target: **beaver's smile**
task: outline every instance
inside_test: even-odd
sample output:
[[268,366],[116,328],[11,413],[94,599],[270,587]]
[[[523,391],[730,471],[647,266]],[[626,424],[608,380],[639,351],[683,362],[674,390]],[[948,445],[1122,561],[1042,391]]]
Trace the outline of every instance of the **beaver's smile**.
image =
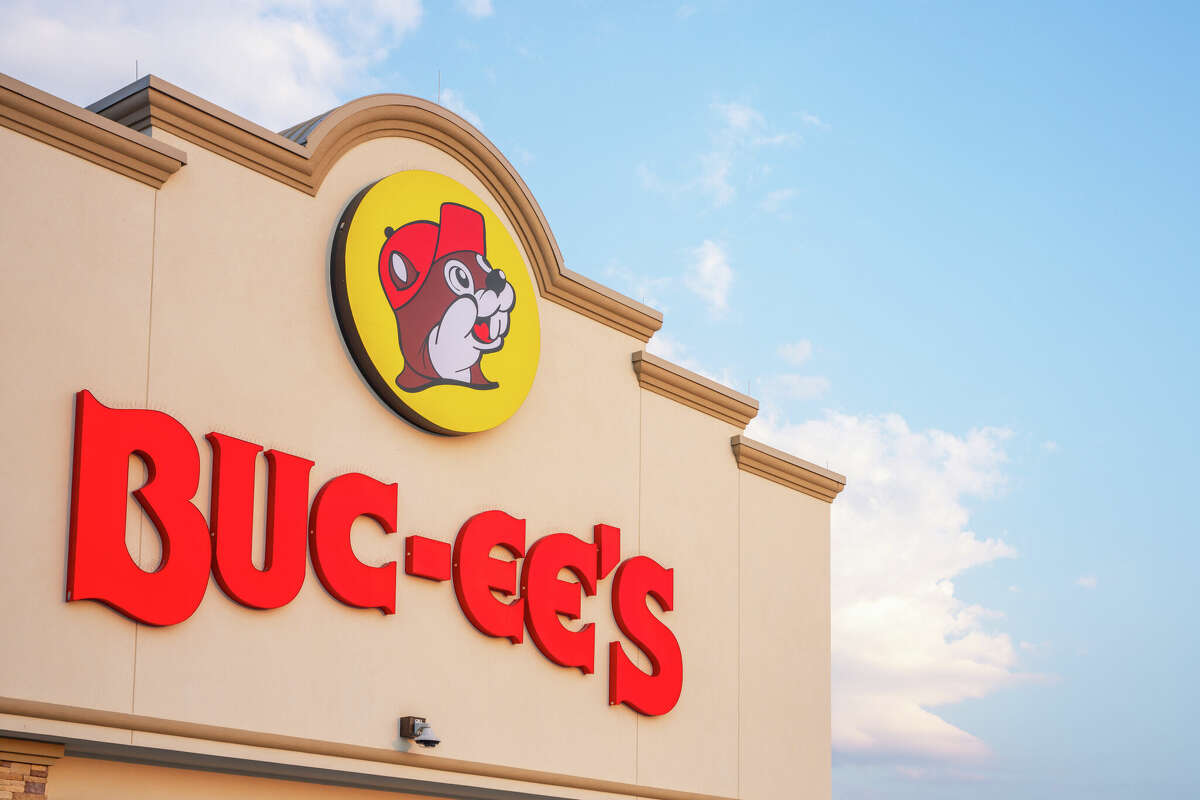
[[[477,305],[475,312],[476,316],[470,330],[471,337],[486,350],[497,349],[508,330],[511,305],[499,305],[487,302],[487,297]],[[491,313],[485,316],[480,313],[491,308]]]
[[472,329],[472,333],[475,339],[483,344],[489,344],[494,340],[490,333],[491,323],[489,319],[485,318],[478,318]]

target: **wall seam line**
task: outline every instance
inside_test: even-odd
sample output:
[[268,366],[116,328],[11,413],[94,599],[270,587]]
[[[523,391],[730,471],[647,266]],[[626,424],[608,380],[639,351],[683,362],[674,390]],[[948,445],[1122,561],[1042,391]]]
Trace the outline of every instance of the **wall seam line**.
[[156,262],[157,236],[157,191],[153,199],[152,232],[149,291],[147,330],[146,370],[144,404],[148,409],[149,401],[149,392],[151,368],[151,342],[153,322],[153,305]]
[[[152,215],[152,232],[148,308],[147,329],[146,370],[143,407],[149,408],[150,367],[152,348],[151,342],[153,323],[153,305],[156,264],[157,236],[157,192],[153,194]],[[136,688],[138,665],[138,648],[141,625],[135,622],[130,705],[130,713],[136,713]],[[145,514],[141,514],[139,521],[138,563],[141,564],[143,542],[145,530]],[[130,730],[130,744],[133,745],[133,731]]]
[[[639,439],[638,444],[638,482],[637,511],[638,515],[637,554],[642,555],[641,535],[643,522],[644,468],[644,394],[639,385],[638,390],[639,409],[638,414]],[[635,783],[641,784],[640,767],[640,714],[634,714],[635,728]]]

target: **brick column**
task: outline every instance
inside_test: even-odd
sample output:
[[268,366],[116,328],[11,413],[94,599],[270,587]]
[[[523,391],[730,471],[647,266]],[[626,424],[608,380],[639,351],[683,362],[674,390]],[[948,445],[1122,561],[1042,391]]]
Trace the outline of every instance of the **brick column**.
[[64,754],[65,747],[61,744],[27,740],[0,738],[0,800],[46,800],[50,765]]

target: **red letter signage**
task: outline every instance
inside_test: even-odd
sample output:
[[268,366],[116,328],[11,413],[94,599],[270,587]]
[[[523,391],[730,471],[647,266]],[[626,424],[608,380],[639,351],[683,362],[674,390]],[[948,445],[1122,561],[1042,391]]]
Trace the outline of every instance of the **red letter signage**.
[[515,644],[523,641],[523,599],[517,599],[505,605],[493,596],[492,589],[509,597],[517,593],[517,566],[515,561],[504,561],[491,557],[490,552],[494,546],[501,546],[518,559],[525,554],[525,520],[515,518],[501,511],[494,510],[476,514],[463,525],[455,543],[453,552],[452,573],[454,588],[463,612],[477,629],[490,636],[507,638]]
[[[598,546],[566,533],[555,533],[538,540],[528,551],[522,573],[521,592],[525,605],[525,621],[537,647],[548,658],[561,666],[578,667],[585,675],[594,672],[595,631],[593,622],[586,624],[578,632],[564,628],[558,617],[560,613],[570,619],[579,619],[581,611],[581,591],[591,597],[596,591],[596,573],[599,561]],[[565,567],[579,578],[579,583],[563,581],[557,575]]]
[[[262,570],[251,562],[256,464],[263,447],[219,432],[206,435],[213,452],[210,523],[192,502],[199,483],[199,455],[194,440],[176,420],[158,411],[108,409],[85,390],[77,393],[66,600],[96,599],[141,623],[170,626],[188,619],[202,600],[210,571],[229,598],[251,609],[274,609],[290,603],[304,585],[307,551],[320,581],[333,597],[347,605],[395,614],[398,566],[395,559],[374,567],[357,559],[350,542],[354,520],[369,516],[388,534],[396,532],[398,487],[355,472],[338,476],[324,484],[308,509],[307,502],[312,461],[277,451],[267,451],[266,553]],[[492,509],[469,518],[453,543],[414,534],[405,538],[405,574],[433,581],[451,580],[460,608],[476,630],[520,644],[527,627],[537,648],[553,663],[591,675],[595,669],[596,628],[590,621],[573,630],[562,619],[580,620],[584,595],[593,596],[612,570],[611,608],[619,629],[651,661],[650,673],[641,671],[616,640],[609,645],[609,700],[645,715],[664,715],[678,703],[682,688],[682,656],[676,636],[646,605],[651,596],[666,613],[673,610],[673,571],[642,555],[621,562],[621,529],[607,524],[594,525],[592,543],[567,533],[553,533],[526,547],[526,521]],[[133,495],[162,538],[162,560],[156,571],[143,571],[130,556],[125,540],[129,461],[132,455],[144,461],[150,477]],[[492,557],[498,546],[512,558]],[[577,581],[558,577],[565,568]]]
[[[198,607],[207,586],[211,556],[207,522],[191,502],[199,483],[199,456],[194,442],[184,427],[165,413],[147,410],[115,410],[105,407],[86,390],[77,393],[67,586],[67,600],[97,599],[139,622],[154,625],[171,625],[187,619]],[[162,541],[162,564],[153,572],[145,572],[132,560],[125,543],[129,456],[136,455],[145,462],[149,475],[147,483],[133,494],[154,525]]]
[[651,613],[646,604],[646,596],[653,597],[665,612],[673,609],[673,570],[664,568],[648,557],[638,556],[625,561],[617,570],[612,591],[613,611],[620,630],[646,653],[652,664],[652,674],[645,674],[626,656],[619,642],[610,642],[610,704],[624,703],[640,713],[651,716],[665,714],[674,707],[680,696],[682,685],[682,658],[678,642],[669,629]]
[[226,435],[211,433],[206,436],[213,450],[211,517],[213,537],[213,572],[220,586],[230,598],[250,608],[269,609],[282,607],[296,597],[303,583],[306,571],[308,496],[308,479],[314,462],[276,451],[267,451],[268,486],[265,563],[260,571],[251,562],[252,524],[255,489],[255,462],[262,447]]
[[397,498],[397,485],[382,483],[359,473],[351,473],[331,479],[318,493],[313,503],[310,524],[310,544],[313,564],[321,582],[334,597],[348,605],[365,608],[379,608],[386,614],[395,614],[396,578],[396,562],[392,561],[376,568],[360,562],[351,549],[350,533],[353,521],[360,516],[370,517],[380,524],[387,534],[396,530]]

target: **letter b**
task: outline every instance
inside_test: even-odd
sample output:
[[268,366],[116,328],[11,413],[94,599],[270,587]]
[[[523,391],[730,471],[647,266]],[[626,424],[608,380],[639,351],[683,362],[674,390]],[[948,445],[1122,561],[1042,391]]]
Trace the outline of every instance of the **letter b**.
[[[84,389],[77,394],[66,600],[96,599],[139,622],[163,627],[184,621],[197,609],[207,587],[211,558],[210,536],[205,518],[191,502],[199,483],[199,455],[194,441],[182,425],[165,413],[147,410],[116,410],[105,407]],[[132,560],[125,543],[129,455],[137,455],[145,462],[149,476],[144,486],[132,492],[162,538],[162,559],[157,571],[145,572]]]

